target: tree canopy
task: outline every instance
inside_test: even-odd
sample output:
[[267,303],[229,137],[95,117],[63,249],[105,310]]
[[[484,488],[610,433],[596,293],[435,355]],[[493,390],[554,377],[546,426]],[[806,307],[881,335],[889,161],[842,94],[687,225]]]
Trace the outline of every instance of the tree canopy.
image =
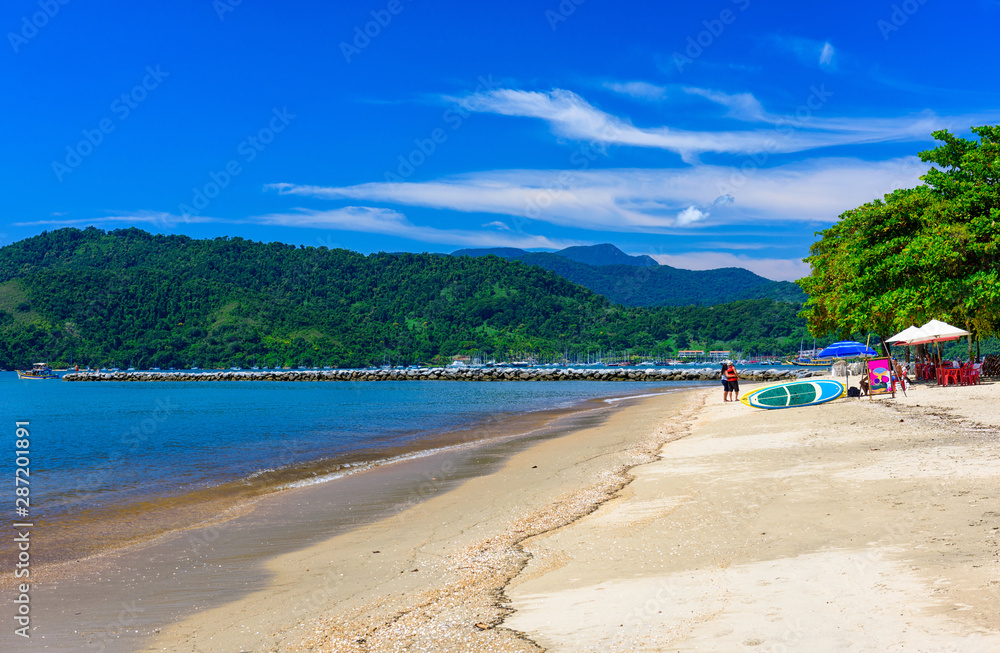
[[817,234],[822,237],[810,248],[811,275],[797,282],[809,296],[802,315],[807,318],[810,331],[818,337],[833,334],[846,338],[851,333],[873,331],[886,337],[911,325],[938,318],[963,327],[980,337],[999,335],[1000,325],[1000,270],[997,263],[1000,243],[1000,126],[984,126],[971,129],[981,140],[960,139],[945,130],[932,132],[940,146],[919,153],[921,160],[935,164],[921,179],[925,183],[915,188],[897,190],[860,207],[846,211],[832,227]]

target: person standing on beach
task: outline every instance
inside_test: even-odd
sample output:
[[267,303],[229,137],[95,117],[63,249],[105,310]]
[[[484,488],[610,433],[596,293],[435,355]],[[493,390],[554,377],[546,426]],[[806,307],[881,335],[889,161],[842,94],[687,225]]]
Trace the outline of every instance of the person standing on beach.
[[739,399],[738,395],[739,391],[738,381],[738,377],[733,363],[730,360],[724,372],[724,383],[728,383],[729,392],[733,395],[731,401],[738,401]]
[[730,390],[729,383],[726,377],[726,373],[728,365],[728,361],[722,363],[721,368],[721,376],[720,376],[723,388],[724,396],[724,402],[730,401],[729,397],[730,395]]

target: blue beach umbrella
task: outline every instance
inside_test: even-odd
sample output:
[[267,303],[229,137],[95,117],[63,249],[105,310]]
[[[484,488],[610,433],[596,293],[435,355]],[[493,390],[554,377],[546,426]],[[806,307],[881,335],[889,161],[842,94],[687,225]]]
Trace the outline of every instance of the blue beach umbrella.
[[848,358],[864,356],[874,356],[878,355],[875,350],[859,342],[853,341],[840,341],[832,344],[822,350],[816,357],[819,358]]
[[[876,356],[877,352],[873,349],[859,342],[853,341],[840,341],[832,344],[822,350],[817,356],[817,358],[849,358],[863,356]],[[849,385],[849,372],[847,372],[845,384]]]

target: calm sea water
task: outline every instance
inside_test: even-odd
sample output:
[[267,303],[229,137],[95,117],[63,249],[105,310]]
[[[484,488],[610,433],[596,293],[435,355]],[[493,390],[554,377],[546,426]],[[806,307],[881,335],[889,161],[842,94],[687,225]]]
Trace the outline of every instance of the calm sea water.
[[[603,383],[586,381],[505,383],[421,382],[366,382],[290,383],[246,382],[182,383],[75,383],[56,381],[19,381],[14,373],[0,373],[0,405],[9,444],[13,443],[16,421],[30,421],[32,517],[57,517],[71,512],[150,498],[184,494],[220,484],[252,479],[271,470],[294,469],[321,460],[361,463],[402,450],[415,450],[434,436],[523,413],[570,406],[588,399],[641,394],[685,384],[658,382]],[[7,446],[9,471],[15,464],[11,446]]]

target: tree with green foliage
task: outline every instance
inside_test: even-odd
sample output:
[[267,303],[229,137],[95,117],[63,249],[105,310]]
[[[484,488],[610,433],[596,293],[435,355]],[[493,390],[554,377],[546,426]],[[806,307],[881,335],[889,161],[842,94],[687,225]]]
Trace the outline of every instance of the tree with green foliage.
[[834,334],[846,338],[852,333],[872,331],[886,336],[911,325],[938,318],[960,325],[979,336],[997,335],[1000,324],[1000,274],[997,255],[1000,244],[1000,127],[974,127],[980,142],[955,137],[945,130],[932,134],[943,145],[920,153],[921,160],[936,164],[921,179],[926,183],[913,189],[902,189],[842,214],[838,223],[818,234],[822,238],[812,245],[807,261],[811,266],[811,274],[798,282],[809,297],[802,315],[808,319],[809,330],[818,337]]

